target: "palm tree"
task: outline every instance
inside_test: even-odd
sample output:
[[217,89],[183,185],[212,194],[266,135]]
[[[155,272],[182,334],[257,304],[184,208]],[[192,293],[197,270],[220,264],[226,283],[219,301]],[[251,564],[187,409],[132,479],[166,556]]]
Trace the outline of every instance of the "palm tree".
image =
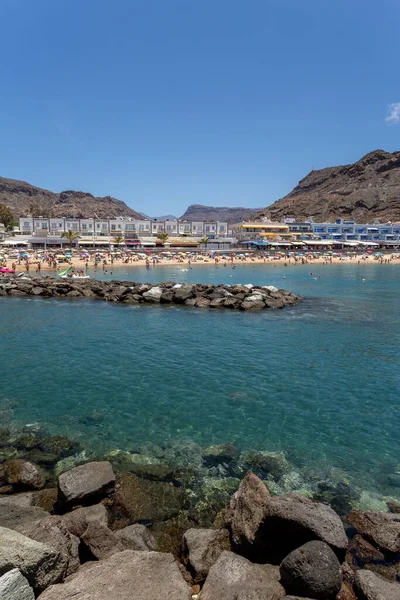
[[114,245],[119,245],[124,242],[124,237],[120,235],[118,235],[114,237],[113,242]]
[[71,230],[67,230],[61,234],[61,238],[67,238],[70,244],[71,246],[72,244],[72,243],[80,237],[78,232],[75,232]]
[[168,239],[168,237],[169,237],[167,233],[165,233],[160,232],[157,236],[157,242],[163,246]]
[[205,236],[200,240],[200,243],[204,244],[207,250],[207,246],[209,241],[209,237]]

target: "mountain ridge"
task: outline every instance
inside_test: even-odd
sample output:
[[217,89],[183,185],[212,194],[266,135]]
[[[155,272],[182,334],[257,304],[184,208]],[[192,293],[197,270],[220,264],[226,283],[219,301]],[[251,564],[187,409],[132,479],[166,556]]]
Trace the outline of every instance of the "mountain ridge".
[[374,218],[384,222],[390,220],[400,220],[400,150],[390,153],[380,149],[370,152],[354,163],[314,170],[300,180],[297,186],[288,194],[267,207],[254,213],[251,218],[258,219],[266,217],[279,221],[286,217],[294,217],[298,222],[312,216],[315,222],[329,222],[341,217],[361,222],[371,222]]
[[237,207],[218,207],[196,204],[191,204],[179,219],[193,221],[218,221],[227,222],[230,224],[240,222],[249,218],[257,209],[253,208]]
[[13,213],[15,217],[21,217],[29,215],[40,216],[87,218],[93,217],[95,212],[98,218],[125,216],[129,216],[139,219],[144,219],[138,212],[130,208],[122,201],[110,196],[96,197],[88,192],[67,190],[57,193],[32,185],[28,182],[0,177],[0,203],[5,204]]

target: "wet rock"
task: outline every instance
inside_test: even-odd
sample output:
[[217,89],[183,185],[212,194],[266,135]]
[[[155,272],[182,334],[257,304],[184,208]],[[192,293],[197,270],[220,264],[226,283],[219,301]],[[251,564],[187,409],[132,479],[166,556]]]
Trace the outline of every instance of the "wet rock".
[[135,524],[116,531],[115,532],[116,537],[123,543],[125,549],[139,551],[153,551],[157,550],[157,544],[155,538],[150,532],[148,528],[140,524]]
[[162,522],[160,521],[154,523],[151,527],[151,532],[156,541],[158,551],[172,553],[177,559],[181,560],[182,546],[182,539],[185,532],[186,531],[196,525],[185,512],[180,512],[178,516]]
[[240,460],[246,470],[250,470],[262,479],[266,479],[269,475],[275,480],[279,480],[285,473],[289,471],[290,466],[286,458],[283,453],[263,451],[246,451],[241,455]]
[[194,286],[190,285],[182,285],[182,286],[174,291],[174,301],[177,303],[183,303],[188,299],[193,297],[193,290]]
[[0,527],[14,529],[21,525],[23,525],[40,519],[49,516],[47,512],[38,507],[31,506],[26,502],[31,501],[25,498],[21,504],[13,501],[14,497],[13,495],[6,498],[0,498]]
[[85,450],[73,456],[69,456],[65,458],[58,461],[54,468],[54,475],[59,476],[63,473],[77,466],[85,464],[89,462],[88,456]]
[[340,590],[337,596],[336,600],[358,600],[353,588],[352,585],[346,582],[343,582]]
[[250,472],[244,479],[237,493],[232,497],[231,504],[226,517],[232,533],[232,541],[237,552],[257,562],[282,561],[285,556],[298,547],[310,541],[319,540],[328,544],[342,560],[345,555],[348,542],[342,522],[339,517],[330,507],[312,501],[296,494],[289,494],[278,497],[271,496],[262,481]]
[[174,469],[166,464],[146,464],[148,465],[132,463],[129,470],[134,473],[138,476],[142,478],[151,480],[156,481],[164,481],[170,482],[174,480]]
[[194,483],[191,487],[194,493],[189,506],[189,512],[191,517],[202,527],[210,527],[218,513],[219,513],[229,505],[230,497],[238,488],[240,484],[240,480],[236,478],[226,477],[206,477]]
[[220,464],[230,464],[238,458],[239,451],[235,442],[221,443],[223,444],[214,445],[209,447],[204,450],[203,455],[204,464],[208,467],[218,466]]
[[65,573],[65,561],[61,555],[46,545],[33,540],[15,531],[0,527],[0,574],[17,567],[28,581],[36,593],[41,591],[50,585],[61,580]]
[[211,302],[208,298],[198,297],[195,300],[195,306],[199,307],[200,308],[207,308],[210,306],[210,302]]
[[350,555],[351,562],[355,567],[362,568],[365,564],[373,562],[381,562],[385,560],[384,554],[377,549],[360,535],[355,535],[353,539],[350,541],[348,551],[348,556]]
[[184,580],[171,554],[164,554],[156,552],[136,552],[127,550],[102,561],[83,565],[75,575],[63,584],[50,587],[40,596],[39,600],[105,600],[112,598],[116,600],[153,600],[160,598],[175,600],[190,600],[192,593],[191,587]]
[[178,514],[182,507],[183,499],[183,493],[181,489],[175,487],[169,483],[159,482],[142,479],[130,473],[120,473],[117,478],[117,490],[114,497],[114,504],[112,508],[112,513],[114,517],[119,514],[127,517],[132,521],[150,521],[165,520]]
[[61,516],[69,532],[77,537],[81,537],[90,523],[97,523],[105,527],[108,527],[108,512],[106,508],[103,504],[100,503],[92,506],[78,508]]
[[230,550],[229,532],[225,529],[212,529],[192,528],[185,532],[183,537],[184,551],[188,567],[193,575],[194,582],[199,582],[205,579],[210,569],[217,560],[224,550]]
[[65,435],[57,435],[45,439],[39,442],[38,447],[43,453],[53,454],[57,456],[59,460],[68,456],[72,454],[75,454],[80,451],[80,444],[71,440]]
[[279,570],[275,567],[266,564],[262,565],[252,563],[246,559],[231,552],[224,551],[210,570],[203,588],[199,596],[200,600],[232,600],[235,598],[257,600],[280,600],[285,595],[285,591],[279,582]]
[[61,504],[66,504],[70,505],[91,502],[104,496],[114,488],[115,480],[115,476],[111,464],[106,461],[101,462],[92,462],[74,468],[60,475],[59,480],[59,500]]
[[46,511],[50,512],[53,510],[58,498],[58,492],[57,488],[46,488],[36,492],[31,492],[31,505],[39,507]]
[[340,564],[335,554],[328,545],[320,541],[313,541],[307,543],[293,551],[284,559],[280,566],[281,582],[287,592],[320,600],[335,600],[336,596],[340,590],[342,582],[342,576]]
[[126,549],[121,541],[109,528],[94,522],[90,522],[81,537],[81,540],[90,551],[93,556],[98,560],[102,560],[118,552],[120,552]]
[[46,480],[45,474],[40,467],[31,462],[20,459],[12,459],[5,464],[5,477],[7,482],[13,486],[15,490],[19,490],[40,489],[44,487]]
[[393,513],[384,513],[364,512],[357,510],[353,510],[348,517],[348,522],[365,538],[382,550],[394,553],[400,552],[400,515]]
[[400,600],[400,583],[390,583],[381,578],[368,570],[359,570],[356,574],[356,589],[363,595],[363,599],[368,600]]
[[16,568],[9,571],[0,577],[0,598],[3,600],[35,600],[35,595],[26,578],[21,574],[20,570]]

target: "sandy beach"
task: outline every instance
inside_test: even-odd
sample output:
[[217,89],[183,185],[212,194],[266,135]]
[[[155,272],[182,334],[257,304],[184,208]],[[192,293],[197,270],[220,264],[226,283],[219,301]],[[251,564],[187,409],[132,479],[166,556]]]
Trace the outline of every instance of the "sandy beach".
[[40,253],[19,260],[10,256],[6,257],[0,264],[3,268],[13,269],[17,272],[29,272],[29,273],[62,271],[71,266],[78,271],[83,271],[87,268],[90,275],[104,271],[110,272],[113,267],[122,267],[126,268],[145,267],[147,263],[150,268],[157,268],[165,266],[178,266],[182,268],[189,268],[195,266],[214,267],[219,266],[234,267],[238,265],[293,266],[305,265],[356,264],[364,265],[377,264],[400,264],[400,255],[390,253],[379,256],[360,255],[322,256],[287,256],[273,257],[247,256],[230,258],[201,256],[173,258],[150,255],[146,258],[142,256],[112,256],[105,254],[96,262],[94,256],[87,258],[74,255],[65,260],[59,258],[54,261],[49,256],[47,261],[46,256]]

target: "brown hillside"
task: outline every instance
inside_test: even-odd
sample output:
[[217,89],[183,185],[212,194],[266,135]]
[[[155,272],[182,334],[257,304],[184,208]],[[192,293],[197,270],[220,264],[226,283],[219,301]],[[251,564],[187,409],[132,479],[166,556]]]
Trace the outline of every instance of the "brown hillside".
[[142,215],[130,208],[123,202],[109,196],[103,197],[95,197],[90,193],[75,191],[64,191],[60,193],[55,193],[37,187],[25,182],[0,177],[0,203],[4,204],[10,208],[16,218],[27,215],[40,216],[69,217],[90,218],[96,213],[99,218],[109,217],[130,216],[139,219],[143,219]]
[[368,154],[353,164],[328,168],[312,171],[286,196],[267,207],[255,213],[254,218],[268,217],[274,220],[280,220],[286,217],[294,217],[299,221],[312,216],[316,222],[331,221],[339,217],[353,219],[359,222],[369,222],[377,218],[383,222],[400,220],[400,152],[389,153],[382,150],[377,150]]

